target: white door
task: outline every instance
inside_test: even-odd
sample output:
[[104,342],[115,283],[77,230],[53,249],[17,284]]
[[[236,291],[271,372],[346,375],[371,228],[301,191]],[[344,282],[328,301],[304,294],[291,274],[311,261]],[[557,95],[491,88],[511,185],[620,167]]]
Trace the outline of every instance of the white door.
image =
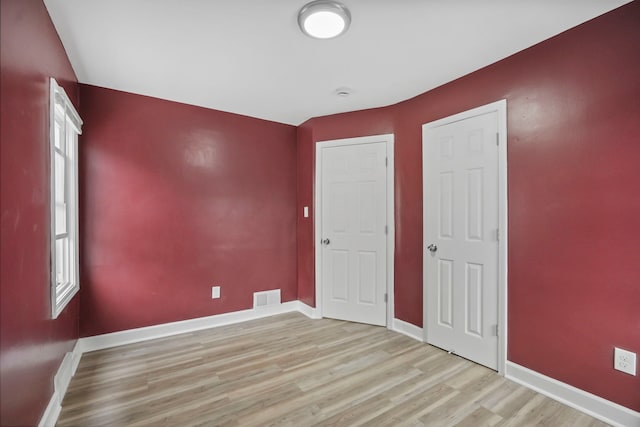
[[498,112],[492,111],[452,122],[445,120],[423,126],[423,161],[424,195],[423,202],[424,234],[425,299],[427,342],[493,369],[498,368],[498,223]]
[[386,205],[386,142],[373,142],[348,145],[324,145],[319,148],[321,170],[320,187],[320,235],[316,236],[320,244],[317,249],[321,251],[320,266],[321,270],[322,316],[327,317],[376,325],[386,325],[386,238],[385,229],[387,224]]

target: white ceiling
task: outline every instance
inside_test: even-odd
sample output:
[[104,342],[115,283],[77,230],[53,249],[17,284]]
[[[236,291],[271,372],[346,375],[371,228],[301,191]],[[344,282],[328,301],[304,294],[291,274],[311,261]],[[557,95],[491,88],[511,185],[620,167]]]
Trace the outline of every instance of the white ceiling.
[[[329,40],[316,40],[303,35],[297,25],[297,13],[306,0],[44,0],[80,82],[150,96],[296,125],[312,117],[392,104],[419,94],[483,67],[624,4],[630,0],[342,0],[352,13],[352,25],[345,35]],[[335,95],[335,90],[342,87],[352,88],[351,96],[344,98]]]

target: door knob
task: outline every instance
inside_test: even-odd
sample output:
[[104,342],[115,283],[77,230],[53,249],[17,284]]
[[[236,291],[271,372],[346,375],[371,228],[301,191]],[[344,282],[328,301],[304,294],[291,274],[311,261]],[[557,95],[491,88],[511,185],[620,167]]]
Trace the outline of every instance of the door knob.
[[433,244],[431,244],[427,246],[427,248],[430,252],[434,253],[436,252],[438,248],[437,249],[437,245]]
[[321,243],[325,245],[329,245],[330,243],[330,239],[328,238],[324,238],[326,239],[322,239],[321,242]]

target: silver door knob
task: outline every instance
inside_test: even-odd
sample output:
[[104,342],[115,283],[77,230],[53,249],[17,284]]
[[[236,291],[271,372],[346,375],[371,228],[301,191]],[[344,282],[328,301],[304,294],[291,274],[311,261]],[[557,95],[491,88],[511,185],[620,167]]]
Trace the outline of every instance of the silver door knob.
[[330,241],[330,239],[328,238],[324,238],[326,239],[322,239],[321,242],[321,243],[325,245],[329,245]]
[[435,253],[437,250],[438,249],[436,245],[435,244],[431,244],[427,246],[427,248],[430,252]]

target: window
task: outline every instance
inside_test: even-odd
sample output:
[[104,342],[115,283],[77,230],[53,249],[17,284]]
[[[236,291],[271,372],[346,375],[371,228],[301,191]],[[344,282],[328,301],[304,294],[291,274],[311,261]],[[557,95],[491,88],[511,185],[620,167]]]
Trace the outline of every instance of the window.
[[82,121],[63,89],[52,77],[50,87],[50,146],[51,180],[51,292],[52,316],[55,320],[79,289],[78,240],[78,136],[81,132]]

